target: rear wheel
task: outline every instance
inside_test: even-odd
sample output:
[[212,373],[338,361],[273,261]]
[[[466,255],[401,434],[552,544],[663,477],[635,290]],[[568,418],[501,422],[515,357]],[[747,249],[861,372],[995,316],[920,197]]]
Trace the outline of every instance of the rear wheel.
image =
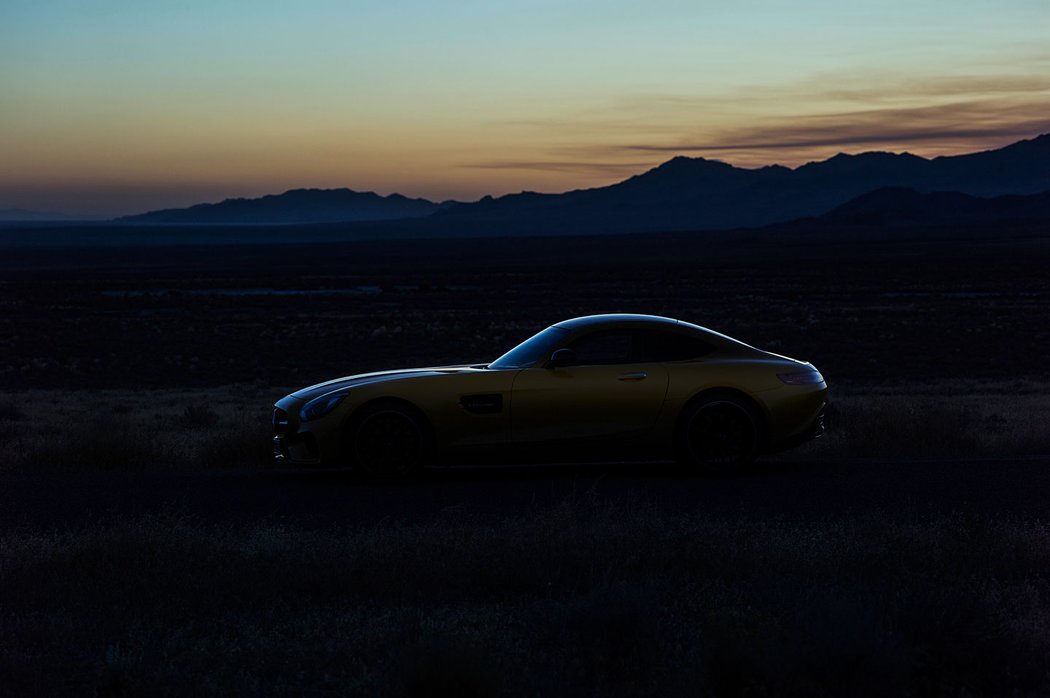
[[400,405],[378,405],[369,408],[353,418],[348,430],[346,448],[353,465],[366,475],[387,479],[408,477],[421,471],[429,446],[428,433],[420,417],[407,408]]
[[736,471],[753,462],[758,454],[760,442],[760,417],[753,406],[742,399],[731,395],[707,398],[690,406],[683,415],[679,428],[678,443],[680,460],[687,466],[707,473],[726,474]]

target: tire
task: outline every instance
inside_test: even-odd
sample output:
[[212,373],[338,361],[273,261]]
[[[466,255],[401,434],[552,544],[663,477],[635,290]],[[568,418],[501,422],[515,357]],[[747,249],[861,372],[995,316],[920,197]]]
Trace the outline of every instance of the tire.
[[761,417],[753,406],[741,398],[731,395],[720,395],[706,398],[687,407],[680,422],[677,441],[679,460],[691,469],[710,474],[730,474],[741,470],[753,462],[759,453],[761,441]]
[[377,404],[364,410],[352,418],[346,434],[345,450],[353,467],[368,476],[383,479],[402,479],[418,474],[422,469],[430,449],[429,431],[421,417],[408,407],[394,404]]

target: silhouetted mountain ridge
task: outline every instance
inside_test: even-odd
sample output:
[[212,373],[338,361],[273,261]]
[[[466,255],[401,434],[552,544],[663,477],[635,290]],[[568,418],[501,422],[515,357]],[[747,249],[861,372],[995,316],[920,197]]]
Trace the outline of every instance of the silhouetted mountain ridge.
[[910,188],[888,187],[869,192],[808,222],[824,226],[844,227],[857,226],[886,228],[895,227],[960,225],[974,226],[1017,221],[1050,221],[1050,191],[1029,195],[1007,195],[989,198],[977,197],[956,192],[940,192],[922,193]]
[[907,153],[872,152],[845,154],[791,168],[775,165],[752,169],[742,168],[717,160],[677,156],[649,170],[608,186],[575,190],[559,194],[525,191],[498,197],[487,196],[473,203],[435,202],[393,194],[387,197],[345,189],[300,189],[256,199],[236,199],[127,217],[120,221],[144,224],[257,224],[376,223],[400,220],[398,233],[420,236],[476,236],[578,234],[729,229],[755,227],[821,216],[865,194],[886,188],[909,189],[917,193],[956,192],[974,197],[1034,194],[1050,190],[1050,134],[989,151],[930,159]]
[[808,163],[793,169],[780,166],[747,169],[704,158],[676,157],[652,169],[611,186],[573,191],[558,195],[511,195],[472,204],[457,204],[428,219],[452,230],[456,225],[491,226],[492,234],[532,232],[543,234],[664,231],[755,227],[821,215],[866,193],[886,187],[904,187],[921,193],[951,191],[983,197],[1011,194],[1032,194],[1050,189],[1050,134],[995,150],[929,159],[907,153],[870,152],[853,155],[841,153],[823,161]]
[[359,192],[345,188],[335,189],[293,189],[277,195],[268,195],[257,198],[231,198],[218,203],[206,203],[180,209],[168,209],[122,217],[118,221],[129,223],[242,225],[257,224],[295,224],[393,220],[424,217],[451,203],[436,203],[422,198],[412,199],[396,193],[384,197],[372,192]]

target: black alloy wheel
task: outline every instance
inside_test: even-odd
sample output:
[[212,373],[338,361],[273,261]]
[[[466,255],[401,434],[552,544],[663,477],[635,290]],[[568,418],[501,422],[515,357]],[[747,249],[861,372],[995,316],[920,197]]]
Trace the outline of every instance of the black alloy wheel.
[[701,471],[718,474],[730,473],[752,463],[758,454],[760,438],[759,419],[753,407],[741,399],[733,396],[718,396],[690,406],[684,416],[681,424],[680,445],[682,460]]
[[422,469],[427,448],[426,432],[419,419],[407,410],[397,406],[383,406],[371,409],[355,418],[351,433],[350,453],[355,466],[369,476],[388,479],[409,477]]

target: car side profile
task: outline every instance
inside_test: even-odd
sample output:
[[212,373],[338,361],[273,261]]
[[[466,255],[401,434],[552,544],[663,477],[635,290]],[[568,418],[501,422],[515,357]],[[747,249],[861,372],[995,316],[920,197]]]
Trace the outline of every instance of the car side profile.
[[351,466],[375,477],[398,477],[411,474],[429,463],[460,462],[482,453],[486,458],[545,461],[624,459],[658,460],[672,458],[703,472],[728,472],[747,464],[760,455],[791,447],[821,435],[828,388],[822,375],[811,364],[764,351],[698,325],[658,316],[616,314],[581,317],[556,323],[529,338],[491,363],[386,371],[347,376],[299,390],[277,401],[273,413],[275,458],[286,464]]

